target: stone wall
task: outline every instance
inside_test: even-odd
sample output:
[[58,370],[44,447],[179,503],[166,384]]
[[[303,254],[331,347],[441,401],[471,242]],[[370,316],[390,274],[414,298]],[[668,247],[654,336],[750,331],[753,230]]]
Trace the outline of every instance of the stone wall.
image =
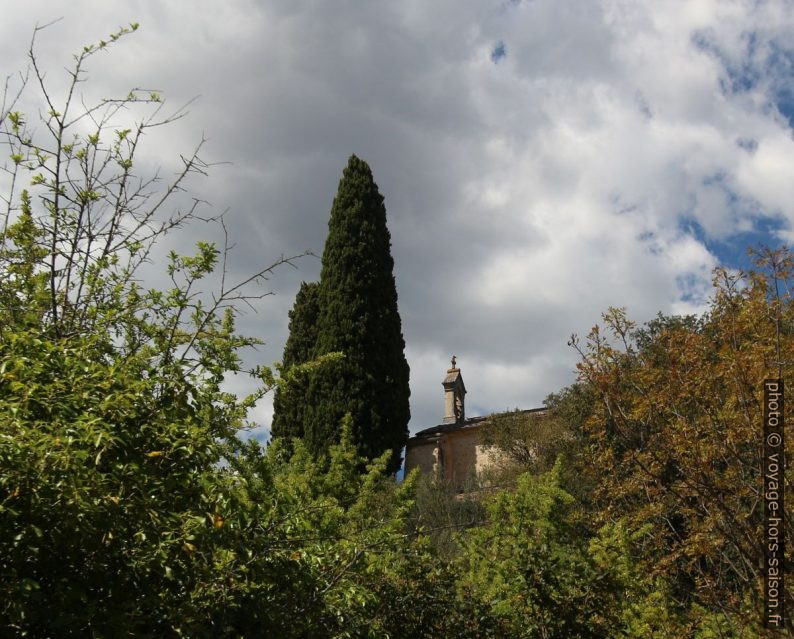
[[455,485],[462,485],[475,474],[477,465],[477,446],[479,442],[478,428],[470,428],[443,434],[441,438],[441,457],[443,461],[443,479]]
[[445,432],[425,441],[413,441],[407,447],[405,464],[406,472],[418,467],[422,473],[438,477],[458,486],[462,486],[475,475],[480,475],[486,468],[499,460],[500,453],[492,447],[485,447],[480,442],[480,427],[487,427],[487,422],[462,428],[463,429]]
[[433,441],[429,441],[416,444],[409,445],[406,451],[405,470],[406,474],[414,468],[419,468],[421,473],[433,476],[436,472],[437,459],[438,455],[437,442]]

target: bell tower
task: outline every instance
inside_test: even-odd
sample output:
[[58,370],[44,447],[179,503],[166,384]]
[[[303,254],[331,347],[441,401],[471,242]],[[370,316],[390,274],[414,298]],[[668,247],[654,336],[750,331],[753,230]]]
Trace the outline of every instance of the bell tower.
[[447,374],[442,383],[444,389],[445,407],[445,413],[442,424],[462,424],[465,420],[465,397],[466,391],[461,374],[460,369],[456,365],[456,356],[453,355],[451,361],[451,368],[447,369]]

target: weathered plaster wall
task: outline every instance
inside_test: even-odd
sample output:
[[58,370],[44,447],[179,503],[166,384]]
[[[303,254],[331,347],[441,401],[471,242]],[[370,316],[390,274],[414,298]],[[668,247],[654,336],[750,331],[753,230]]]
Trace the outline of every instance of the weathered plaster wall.
[[[406,473],[417,466],[422,472],[444,480],[460,488],[467,489],[466,483],[476,475],[487,482],[494,478],[481,475],[491,466],[509,466],[511,462],[505,453],[494,447],[486,447],[481,442],[481,430],[489,428],[490,419],[486,417],[475,417],[461,422],[445,423],[422,431],[409,442],[406,454]],[[532,418],[545,417],[548,413],[546,409],[538,408],[520,412]],[[451,369],[445,382],[445,390],[451,374],[459,375],[459,370]],[[450,405],[448,402],[446,419],[456,419],[450,414]],[[445,398],[449,400],[452,393],[446,393]]]
[[477,461],[477,445],[479,441],[478,429],[472,428],[444,434],[441,439],[441,450],[443,461],[443,479],[458,485],[462,484],[475,472]]
[[406,453],[406,474],[417,466],[423,474],[437,475],[448,482],[461,486],[475,474],[480,475],[490,466],[504,461],[503,456],[496,448],[483,446],[480,442],[480,429],[487,426],[487,421],[459,430],[440,434],[437,438],[426,442],[415,442],[408,446]]
[[495,447],[486,447],[481,444],[477,444],[476,449],[476,471],[479,475],[488,467],[500,462],[504,463],[504,455],[499,452]]
[[415,444],[408,446],[406,453],[405,470],[406,474],[414,468],[418,467],[422,474],[432,475],[436,472],[435,467],[437,460],[436,448],[437,444],[434,442]]

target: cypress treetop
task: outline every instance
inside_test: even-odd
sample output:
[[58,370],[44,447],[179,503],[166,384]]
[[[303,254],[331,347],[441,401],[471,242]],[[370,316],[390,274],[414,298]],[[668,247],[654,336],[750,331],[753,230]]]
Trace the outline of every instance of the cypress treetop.
[[[293,366],[303,364],[311,360],[317,339],[317,319],[319,311],[318,301],[319,283],[315,282],[308,283],[302,282],[296,297],[293,308],[289,313],[289,333],[282,359],[282,366],[285,373]],[[271,431],[272,437],[304,437],[304,413],[305,397],[308,387],[308,380],[304,377],[293,380],[288,389],[277,388],[274,397],[274,413]]]
[[397,302],[390,234],[387,226],[384,202],[367,163],[352,154],[344,171],[332,206],[319,286],[316,341],[313,353],[315,357],[337,351],[344,352],[344,360],[325,368],[310,380],[305,417],[306,440],[311,449],[320,452],[338,439],[341,418],[348,412],[353,416],[354,439],[364,457],[375,458],[387,450],[393,451],[389,469],[394,472],[399,468],[401,450],[407,441],[410,410],[409,368],[404,353],[405,348]]

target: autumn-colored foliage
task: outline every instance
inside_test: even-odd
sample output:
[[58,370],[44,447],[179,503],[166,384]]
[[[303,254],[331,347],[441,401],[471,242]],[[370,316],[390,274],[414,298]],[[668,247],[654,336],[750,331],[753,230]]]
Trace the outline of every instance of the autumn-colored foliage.
[[[703,318],[661,318],[640,329],[618,308],[604,314],[606,334],[596,326],[583,344],[572,340],[581,355],[581,379],[593,387],[599,399],[588,423],[591,471],[597,477],[598,517],[603,522],[624,520],[635,530],[650,523],[654,534],[646,538],[644,553],[652,573],[669,578],[674,596],[681,606],[703,606],[744,624],[757,625],[760,619],[764,535],[762,527],[763,379],[789,378],[794,364],[794,304],[791,297],[792,257],[786,250],[765,251],[755,256],[758,270],[747,275],[717,268],[714,279],[714,295]],[[788,453],[792,442],[790,402],[786,406],[786,429]],[[790,548],[793,530],[790,516],[784,533]],[[789,469],[785,482],[790,487],[792,475]],[[789,592],[788,609],[794,604]]]

